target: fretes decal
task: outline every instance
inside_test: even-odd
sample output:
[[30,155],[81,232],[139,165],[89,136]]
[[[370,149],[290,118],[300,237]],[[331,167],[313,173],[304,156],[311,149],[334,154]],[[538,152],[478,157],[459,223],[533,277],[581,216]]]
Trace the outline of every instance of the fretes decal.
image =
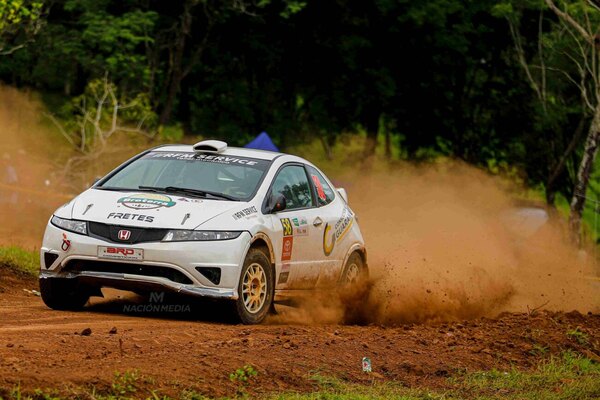
[[330,234],[332,227],[328,222],[325,226],[323,238],[323,247],[324,253],[327,257],[331,254],[337,242],[341,241],[352,225],[354,218],[354,214],[348,207],[344,207],[342,215],[333,228],[333,232]]
[[129,213],[113,213],[115,212],[108,214],[107,219],[117,219],[134,220],[151,223],[154,221],[154,217],[152,216],[145,215],[141,214]]
[[168,196],[160,194],[135,194],[135,195],[124,197],[119,199],[118,203],[123,205],[126,207],[134,209],[155,209],[163,207],[173,207],[176,203]]

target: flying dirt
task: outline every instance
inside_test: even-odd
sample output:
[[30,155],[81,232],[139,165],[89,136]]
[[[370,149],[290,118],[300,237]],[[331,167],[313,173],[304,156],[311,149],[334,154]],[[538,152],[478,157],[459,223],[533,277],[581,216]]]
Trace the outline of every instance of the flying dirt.
[[521,210],[544,211],[535,202],[528,202],[527,208],[517,199],[518,189],[500,179],[458,162],[448,162],[443,164],[417,167],[406,163],[395,168],[355,174],[359,178],[347,178],[350,203],[357,214],[367,242],[371,281],[357,293],[341,293],[308,299],[299,310],[290,310],[274,319],[278,322],[315,323],[359,323],[396,324],[417,322],[458,320],[497,315],[503,312],[525,312],[539,308],[558,311],[598,312],[600,308],[600,284],[592,251],[581,251],[569,245],[565,228],[558,217],[538,222],[520,214]]

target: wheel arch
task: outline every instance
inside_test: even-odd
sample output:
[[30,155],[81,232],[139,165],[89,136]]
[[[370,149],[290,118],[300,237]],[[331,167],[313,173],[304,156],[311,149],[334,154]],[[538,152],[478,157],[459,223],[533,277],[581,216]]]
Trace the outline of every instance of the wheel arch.
[[261,248],[265,250],[272,266],[273,266],[273,272],[275,272],[275,255],[272,244],[269,238],[266,234],[260,232],[253,236],[249,246],[248,251],[253,248]]
[[361,257],[367,276],[369,276],[369,269],[367,259],[367,251],[364,245],[359,243],[355,243],[357,244],[352,245],[347,252],[343,262],[340,274],[340,280],[344,273],[348,260],[353,253],[357,253]]

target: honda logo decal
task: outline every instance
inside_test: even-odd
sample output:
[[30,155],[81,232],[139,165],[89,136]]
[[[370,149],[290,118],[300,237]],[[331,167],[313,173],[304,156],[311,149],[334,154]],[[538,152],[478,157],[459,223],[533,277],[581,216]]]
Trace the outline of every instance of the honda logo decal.
[[124,241],[128,240],[129,239],[131,235],[131,231],[127,230],[119,230],[118,233],[118,239]]

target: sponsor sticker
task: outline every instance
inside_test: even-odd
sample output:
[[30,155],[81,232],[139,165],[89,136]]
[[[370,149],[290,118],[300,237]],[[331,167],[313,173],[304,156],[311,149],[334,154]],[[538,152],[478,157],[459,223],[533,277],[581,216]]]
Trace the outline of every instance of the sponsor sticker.
[[294,230],[294,236],[308,236],[308,227],[306,226],[302,226],[300,227],[295,227]]
[[289,218],[282,218],[284,219],[280,219],[283,229],[283,236],[292,236],[293,234],[293,227],[291,222]]
[[246,218],[258,212],[255,206],[253,206],[241,210],[233,214],[232,217],[236,220],[246,217]]
[[180,202],[199,203],[202,203],[203,201],[204,200],[180,197],[176,200]]
[[278,283],[278,284],[282,284],[287,283],[289,276],[289,272],[281,272],[279,276]]
[[288,237],[284,237],[283,239],[282,252],[282,256],[281,260],[284,261],[290,261],[292,256],[293,246],[293,238],[294,237],[290,236]]
[[255,166],[262,164],[268,164],[266,161],[239,157],[210,154],[203,154],[183,152],[152,152],[145,156],[145,158],[158,159],[168,159],[188,161],[197,161],[215,163],[230,165]]
[[354,213],[346,206],[345,206],[340,217],[333,227],[328,222],[325,226],[323,238],[323,245],[324,255],[329,256],[332,252],[336,243],[342,240],[353,224],[354,218]]
[[290,271],[290,263],[285,261],[282,265],[281,271],[279,275],[278,282],[278,284],[282,284],[287,283],[289,277]]
[[177,203],[168,196],[160,194],[146,194],[137,194],[120,198],[117,202],[129,208],[136,209],[156,209],[164,207],[168,208],[173,206]]
[[97,253],[99,258],[113,259],[128,260],[143,260],[143,249],[124,248],[120,247],[102,246],[98,246]]
[[318,176],[316,175],[311,175],[313,181],[317,190],[317,192],[318,196],[321,200],[326,201],[326,196],[322,185]]
[[134,220],[151,223],[154,221],[154,216],[132,213],[117,213],[113,212],[108,214],[107,219],[115,219]]

